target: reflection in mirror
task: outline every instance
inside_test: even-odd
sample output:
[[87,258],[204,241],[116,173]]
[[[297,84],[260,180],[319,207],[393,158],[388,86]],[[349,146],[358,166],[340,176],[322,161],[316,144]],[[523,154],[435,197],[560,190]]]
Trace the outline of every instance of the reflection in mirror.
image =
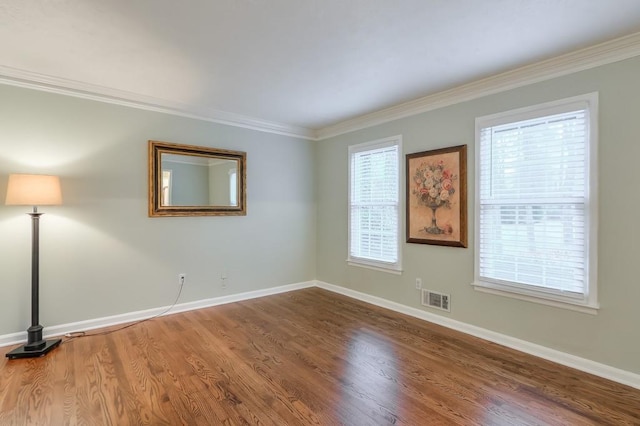
[[246,153],[240,152],[153,141],[149,141],[150,183],[149,216],[227,215],[246,215],[244,190],[245,184]]
[[166,206],[171,204],[171,175],[172,171],[169,169],[164,169],[163,167],[162,174],[162,192],[161,205]]
[[[163,179],[162,188],[163,196],[161,202],[161,206],[237,206],[237,180],[235,176],[238,166],[238,160],[232,160],[217,158],[210,158],[198,156],[161,153],[162,179]],[[233,173],[233,183],[229,181]]]

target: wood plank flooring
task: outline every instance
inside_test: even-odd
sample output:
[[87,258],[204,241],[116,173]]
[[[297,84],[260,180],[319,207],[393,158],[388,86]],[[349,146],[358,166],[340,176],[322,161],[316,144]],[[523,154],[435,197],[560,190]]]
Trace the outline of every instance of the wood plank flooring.
[[633,389],[422,321],[315,288],[157,318],[111,334],[69,340],[42,359],[8,360],[3,355],[13,348],[0,348],[0,425],[389,425],[640,425],[640,390]]

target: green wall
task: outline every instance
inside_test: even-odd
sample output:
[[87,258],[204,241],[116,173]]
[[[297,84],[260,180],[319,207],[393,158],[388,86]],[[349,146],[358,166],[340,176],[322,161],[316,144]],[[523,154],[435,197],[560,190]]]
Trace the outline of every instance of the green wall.
[[209,199],[209,194],[210,190],[209,185],[209,167],[206,165],[190,164],[170,161],[162,161],[162,170],[171,170],[171,202],[173,205],[192,206],[205,206],[210,204]]
[[[637,188],[640,183],[640,58],[627,60],[428,112],[335,137],[319,142],[316,149],[317,235],[317,279],[416,308],[430,310],[420,305],[419,291],[415,289],[415,278],[422,277],[423,287],[451,294],[451,313],[431,311],[450,318],[635,373],[640,373],[640,273],[640,192]],[[474,263],[474,214],[475,166],[474,125],[476,117],[591,92],[599,92],[599,243],[598,278],[600,309],[597,316],[474,291],[472,287]],[[347,265],[347,146],[402,134],[404,154],[463,144],[468,144],[468,202],[469,249],[404,243],[402,247],[404,273],[400,276]]]
[[[45,327],[170,305],[175,299],[179,288],[177,274],[186,272],[187,278],[180,302],[193,301],[311,280],[315,278],[315,243],[314,142],[137,109],[15,87],[0,85],[0,204],[4,202],[7,180],[9,173],[47,173],[61,175],[64,206],[41,207],[41,290],[40,319]],[[147,214],[148,139],[243,151],[247,152],[247,216],[150,218]],[[25,331],[30,322],[30,260],[31,246],[29,206],[0,206],[0,336]],[[222,273],[228,276],[226,289],[222,289]]]

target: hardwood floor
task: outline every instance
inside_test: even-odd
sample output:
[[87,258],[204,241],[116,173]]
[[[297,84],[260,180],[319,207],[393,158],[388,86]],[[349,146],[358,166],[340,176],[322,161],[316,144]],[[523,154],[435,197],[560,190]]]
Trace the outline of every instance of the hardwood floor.
[[158,318],[111,334],[69,340],[43,358],[8,361],[3,355],[13,348],[2,348],[0,367],[0,425],[247,425],[388,425],[640,425],[640,391],[425,322],[315,288],[298,291]]

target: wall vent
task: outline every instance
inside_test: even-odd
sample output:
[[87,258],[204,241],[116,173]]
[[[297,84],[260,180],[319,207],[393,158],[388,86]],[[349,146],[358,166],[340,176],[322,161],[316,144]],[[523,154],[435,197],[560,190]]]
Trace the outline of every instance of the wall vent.
[[422,305],[450,312],[450,295],[437,292],[425,289],[422,289]]

